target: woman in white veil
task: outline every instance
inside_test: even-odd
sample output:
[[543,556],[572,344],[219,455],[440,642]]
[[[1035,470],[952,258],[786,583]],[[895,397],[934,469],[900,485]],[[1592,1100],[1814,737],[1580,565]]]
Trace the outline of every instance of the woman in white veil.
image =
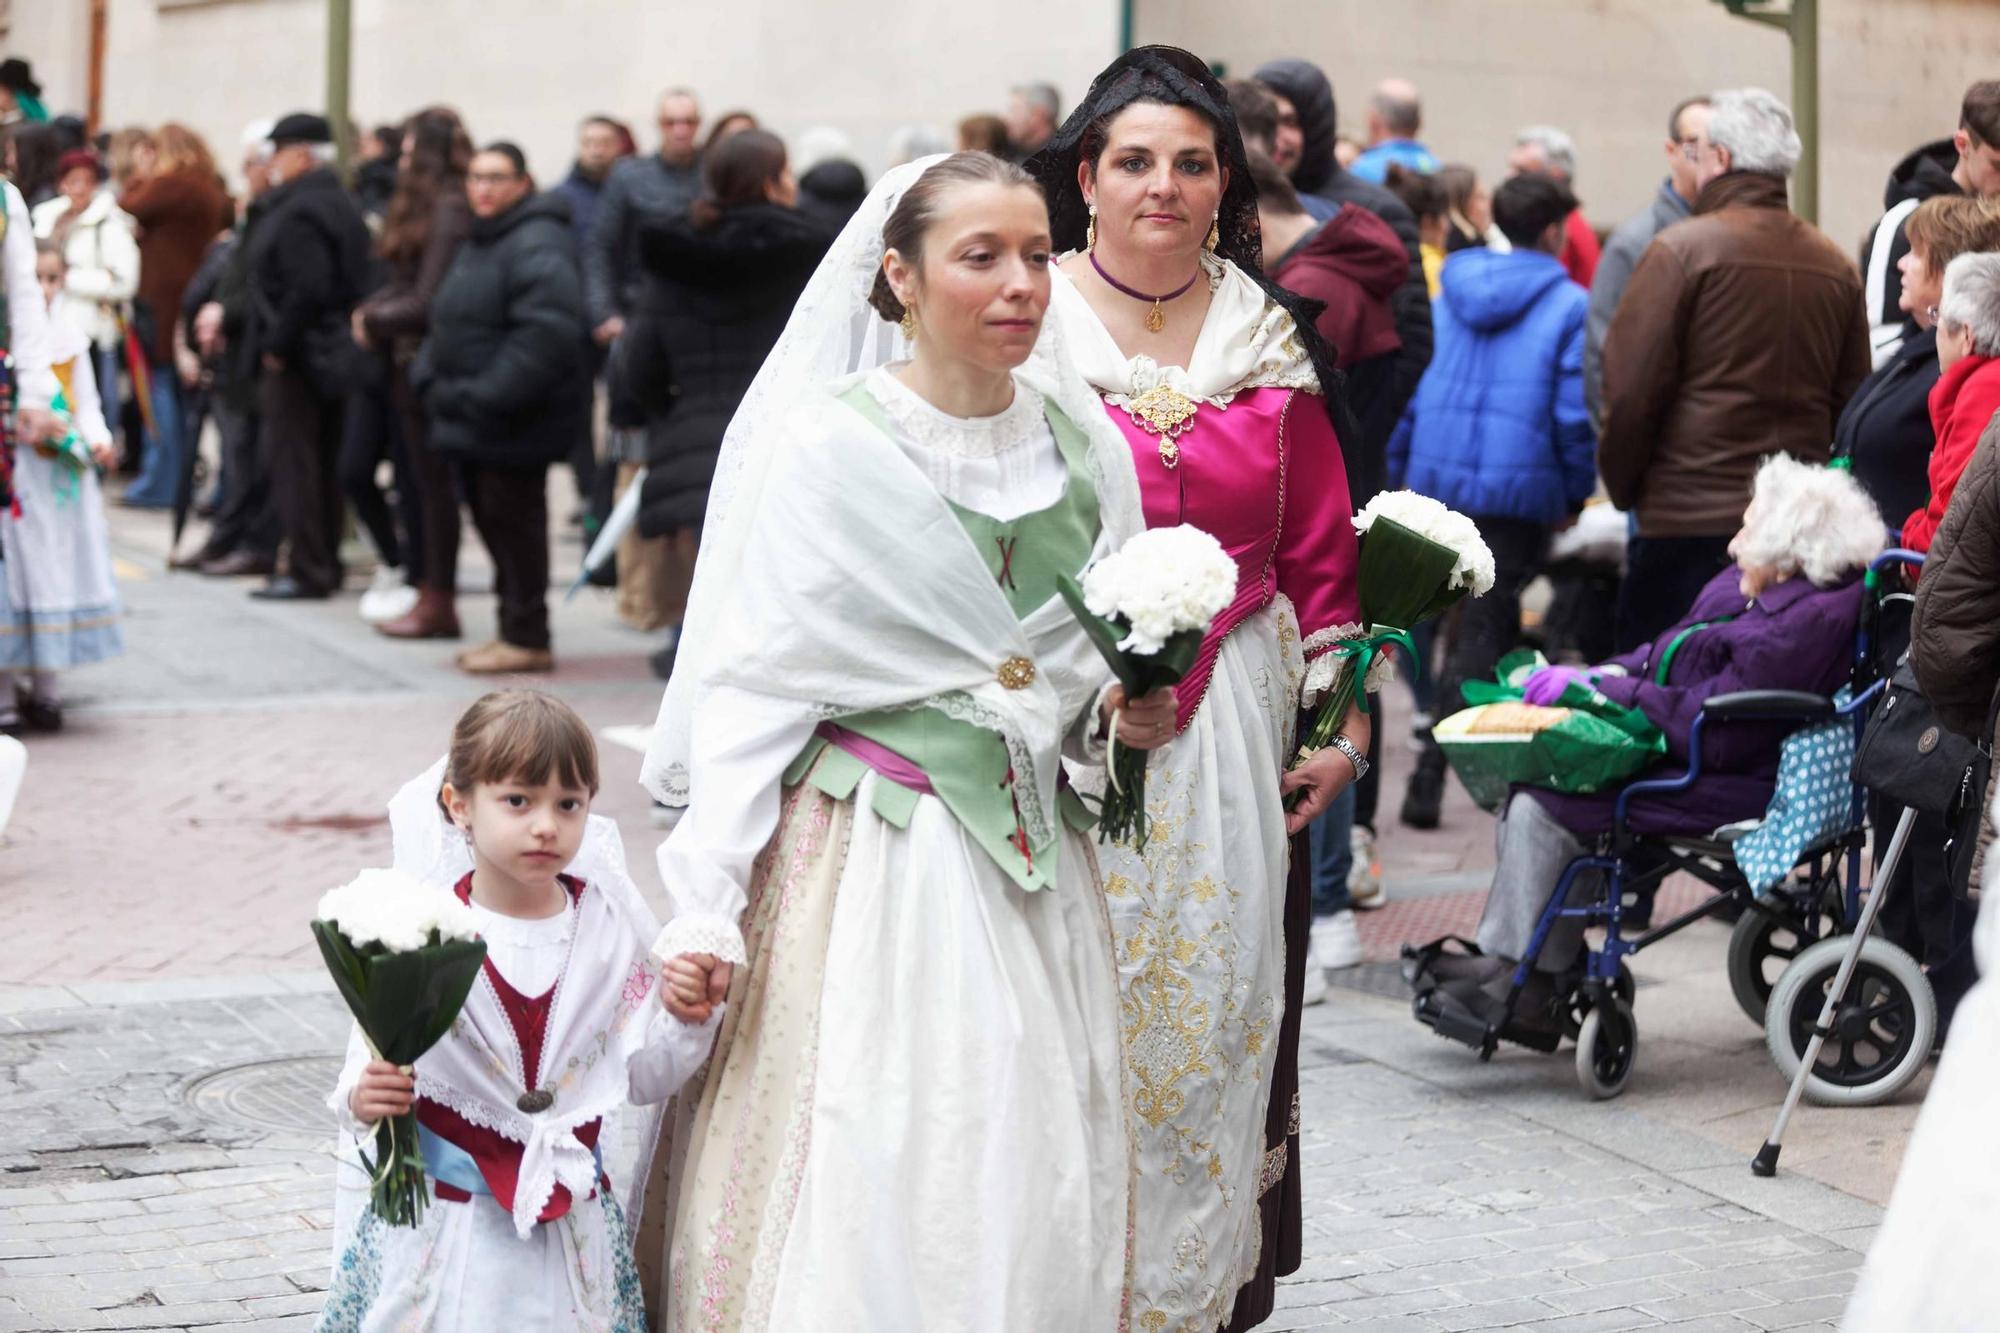
[[[657,798],[684,811],[658,857],[672,913],[656,951],[715,959],[730,1000],[707,1078],[687,1092],[656,1153],[639,1243],[658,1328],[1115,1329],[1124,1299],[1131,1159],[1123,1111],[1116,968],[1082,804],[1060,783],[1061,757],[1097,758],[1116,691],[1053,587],[1142,527],[1126,448],[1058,349],[1042,346],[1042,378],[1022,374],[1049,298],[1047,215],[1037,190],[1019,169],[977,153],[899,167],[878,184],[829,253],[724,438],[681,650],[642,777]],[[1118,741],[1149,749],[1170,728],[1171,696],[1127,702]]]

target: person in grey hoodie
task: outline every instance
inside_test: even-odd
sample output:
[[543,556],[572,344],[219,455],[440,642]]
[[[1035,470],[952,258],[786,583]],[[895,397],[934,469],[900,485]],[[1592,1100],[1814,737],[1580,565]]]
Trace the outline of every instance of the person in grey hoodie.
[[1709,115],[1710,101],[1705,94],[1684,100],[1671,112],[1665,152],[1668,170],[1651,205],[1618,226],[1605,243],[1590,288],[1585,361],[1585,391],[1591,421],[1601,424],[1602,350],[1612,319],[1634,269],[1657,233],[1690,215],[1696,193],[1695,152]]

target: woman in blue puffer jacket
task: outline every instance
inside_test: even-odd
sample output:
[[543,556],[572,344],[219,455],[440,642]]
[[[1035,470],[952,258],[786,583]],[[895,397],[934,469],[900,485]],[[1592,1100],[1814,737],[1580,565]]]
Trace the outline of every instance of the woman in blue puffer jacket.
[[[1595,440],[1584,403],[1583,361],[1588,297],[1557,261],[1565,219],[1576,203],[1565,186],[1525,174],[1506,181],[1493,194],[1494,221],[1513,245],[1511,253],[1476,247],[1451,255],[1443,267],[1439,299],[1433,305],[1436,339],[1434,359],[1389,442],[1390,483],[1424,494],[1474,518],[1496,559],[1496,584],[1487,596],[1464,604],[1440,675],[1439,716],[1463,707],[1459,688],[1465,681],[1487,677],[1518,638],[1521,590],[1540,570],[1552,533],[1571,522],[1595,489]],[[1441,792],[1445,764],[1435,745],[1427,745],[1410,788]],[[1435,812],[1436,794],[1424,803]]]

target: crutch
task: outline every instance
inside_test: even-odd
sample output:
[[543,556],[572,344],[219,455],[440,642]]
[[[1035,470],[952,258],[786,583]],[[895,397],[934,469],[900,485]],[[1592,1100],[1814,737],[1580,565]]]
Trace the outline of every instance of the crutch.
[[1882,861],[1873,876],[1871,888],[1847,949],[1769,1137],[1753,1159],[1752,1170],[1759,1177],[1774,1177],[1785,1130],[1814,1070],[1825,1038],[1833,1032],[1832,1023],[1852,978],[1864,946],[1887,893],[1911,833],[1918,812],[1907,807],[1902,811]]

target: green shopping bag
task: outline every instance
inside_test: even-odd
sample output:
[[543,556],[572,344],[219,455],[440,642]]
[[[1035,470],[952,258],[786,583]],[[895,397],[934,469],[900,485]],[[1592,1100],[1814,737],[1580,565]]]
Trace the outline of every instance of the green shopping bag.
[[1436,723],[1433,734],[1452,768],[1477,804],[1489,811],[1497,810],[1514,784],[1577,794],[1593,793],[1626,780],[1658,761],[1668,751],[1664,736],[1638,710],[1622,707],[1587,685],[1572,681],[1554,707],[1542,707],[1522,702],[1525,680],[1546,663],[1537,652],[1522,650],[1501,659],[1494,682],[1468,681],[1462,690],[1469,707]]

